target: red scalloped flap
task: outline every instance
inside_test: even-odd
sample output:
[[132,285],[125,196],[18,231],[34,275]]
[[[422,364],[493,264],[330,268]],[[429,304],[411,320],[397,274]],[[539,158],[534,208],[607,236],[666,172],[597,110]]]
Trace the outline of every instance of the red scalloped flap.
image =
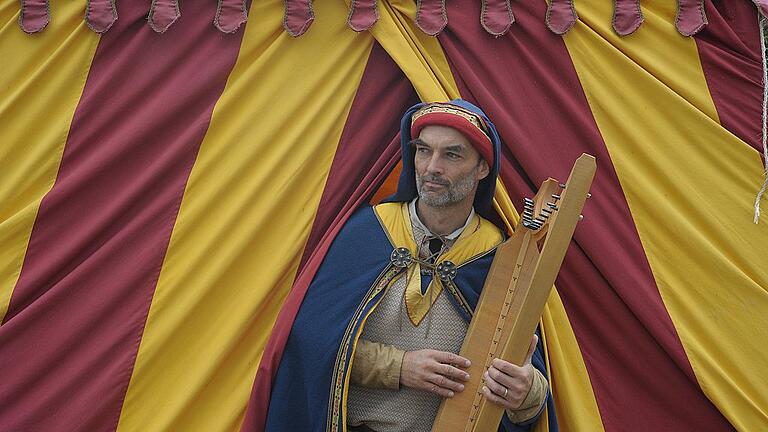
[[116,7],[114,0],[90,0],[87,2],[86,9],[85,20],[89,28],[100,35],[109,30],[116,21],[118,17]]
[[349,27],[355,31],[359,32],[369,30],[379,20],[379,14],[377,4],[377,0],[351,0],[350,11],[347,22]]
[[248,16],[245,2],[242,0],[218,0],[216,15],[214,19],[214,24],[216,28],[225,33],[233,33],[237,31],[243,23],[247,21]]
[[506,34],[515,20],[509,0],[483,0],[481,11],[481,24],[486,31],[492,35],[499,36]]
[[546,16],[546,22],[547,26],[553,33],[561,35],[570,30],[575,24],[578,18],[574,5],[572,0],[551,0],[548,6]]
[[612,23],[614,31],[621,36],[625,36],[630,34],[637,30],[643,22],[644,18],[641,9],[639,0],[614,0],[614,11]]
[[679,33],[685,36],[693,36],[705,27],[707,23],[704,7],[704,0],[678,0],[678,10],[675,22],[676,27]]
[[438,34],[446,27],[448,22],[444,0],[418,0],[417,4],[416,21],[417,26],[425,33],[432,36],[436,36]]
[[21,12],[19,18],[19,24],[22,30],[27,33],[35,33],[44,29],[50,23],[50,10],[48,0],[21,0]]
[[285,29],[291,36],[296,37],[303,35],[309,28],[314,20],[314,13],[311,0],[285,0],[285,11],[283,23]]
[[181,16],[178,0],[153,0],[148,18],[149,25],[155,32],[164,33]]

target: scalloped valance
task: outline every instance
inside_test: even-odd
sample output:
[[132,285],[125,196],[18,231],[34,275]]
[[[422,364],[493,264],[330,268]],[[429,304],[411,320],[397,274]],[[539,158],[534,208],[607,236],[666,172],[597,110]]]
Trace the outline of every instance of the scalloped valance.
[[[479,24],[490,34],[498,37],[507,33],[515,20],[510,0],[483,0]],[[449,18],[445,8],[445,0],[416,0],[417,5],[415,23],[426,34],[436,36],[446,27]],[[676,29],[684,36],[693,36],[708,25],[703,0],[677,0]],[[294,37],[301,36],[309,29],[315,18],[311,0],[284,0],[285,9],[283,25],[287,33]],[[212,19],[215,27],[225,33],[235,33],[248,18],[246,0],[217,0],[217,11]],[[629,35],[638,29],[644,20],[639,0],[614,0],[612,24],[614,31],[621,36]],[[118,12],[115,0],[86,0],[84,18],[89,28],[100,35],[109,30],[118,18]],[[50,0],[21,0],[19,22],[22,31],[30,34],[42,31],[51,20]],[[569,31],[579,19],[573,0],[550,0],[544,21],[552,33],[562,35]],[[182,16],[178,0],[152,0],[149,6],[147,18],[148,24],[155,32],[164,33]],[[379,20],[378,0],[350,0],[347,22],[351,29],[358,32],[370,29]],[[752,0],[763,17],[768,17],[768,0]]]

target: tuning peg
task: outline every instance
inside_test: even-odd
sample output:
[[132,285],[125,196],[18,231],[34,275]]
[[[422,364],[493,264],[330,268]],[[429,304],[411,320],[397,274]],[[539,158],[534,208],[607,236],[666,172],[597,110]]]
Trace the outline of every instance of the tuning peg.
[[584,218],[584,217],[581,213],[579,216],[579,221],[583,220]]
[[531,198],[525,197],[524,198],[524,202],[527,204],[534,204],[534,202]]
[[566,188],[566,184],[562,183],[560,183],[559,186],[561,189],[565,189]]
[[547,206],[551,208],[551,209],[556,211],[558,208],[556,204],[554,203],[547,203]]
[[552,194],[551,197],[556,200],[559,200],[561,198],[560,195],[554,194]]
[[548,208],[542,208],[541,211],[544,214],[548,217],[548,216],[552,214],[552,210],[551,210]]
[[591,198],[592,194],[591,193],[587,193],[587,198]]

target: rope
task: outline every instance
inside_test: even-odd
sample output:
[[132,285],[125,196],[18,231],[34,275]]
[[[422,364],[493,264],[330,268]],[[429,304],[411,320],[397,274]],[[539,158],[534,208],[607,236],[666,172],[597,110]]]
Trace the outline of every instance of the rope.
[[764,180],[761,188],[756,197],[754,209],[754,224],[758,224],[760,213],[760,203],[764,194],[768,188],[768,147],[766,144],[768,134],[768,66],[766,63],[766,44],[765,39],[766,19],[760,16],[760,27],[761,33],[760,37],[763,66],[763,95],[762,118],[762,140],[764,163]]

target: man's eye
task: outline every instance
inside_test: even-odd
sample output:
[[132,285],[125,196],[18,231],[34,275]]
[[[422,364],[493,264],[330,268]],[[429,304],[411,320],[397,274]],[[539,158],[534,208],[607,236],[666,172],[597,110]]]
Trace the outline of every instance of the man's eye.
[[462,156],[458,155],[460,154],[448,152],[447,155],[450,159],[458,159]]
[[417,146],[416,151],[420,153],[424,153],[428,152],[428,148],[424,147],[418,147]]

